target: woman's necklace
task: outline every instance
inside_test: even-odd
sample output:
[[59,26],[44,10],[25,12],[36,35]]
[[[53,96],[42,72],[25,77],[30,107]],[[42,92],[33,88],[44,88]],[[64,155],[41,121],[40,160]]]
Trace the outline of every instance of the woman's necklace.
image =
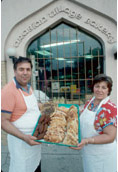
[[88,108],[88,109],[92,111],[96,111],[96,110],[98,107],[100,102],[96,103],[95,104],[95,100],[93,100],[90,104]]

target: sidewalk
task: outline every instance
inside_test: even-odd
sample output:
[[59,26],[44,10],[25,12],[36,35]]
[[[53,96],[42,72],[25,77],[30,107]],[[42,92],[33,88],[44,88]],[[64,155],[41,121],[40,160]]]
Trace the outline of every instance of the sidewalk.
[[[74,150],[67,148],[69,147],[53,145],[42,144],[42,159],[41,163],[42,163],[41,169],[42,167],[42,172],[76,172],[83,172],[81,156],[81,151]],[[1,143],[1,167],[3,171],[4,172],[8,172],[9,166],[9,161],[10,159],[8,151],[7,145],[2,145]]]

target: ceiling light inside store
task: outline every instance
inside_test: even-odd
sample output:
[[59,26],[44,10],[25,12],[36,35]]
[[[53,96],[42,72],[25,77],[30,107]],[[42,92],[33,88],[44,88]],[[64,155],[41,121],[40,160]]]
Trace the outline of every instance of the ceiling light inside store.
[[93,55],[86,55],[85,58],[89,59],[93,58]]
[[62,42],[55,43],[39,46],[42,48],[54,47],[57,46],[70,44],[80,42],[80,40],[70,40],[72,41]]
[[74,61],[66,61],[66,63],[74,63]]
[[41,51],[34,51],[37,53],[41,55],[48,56],[53,55],[53,54],[45,50]]
[[61,58],[56,58],[56,60],[60,60],[61,61],[65,60],[65,58],[59,57]]

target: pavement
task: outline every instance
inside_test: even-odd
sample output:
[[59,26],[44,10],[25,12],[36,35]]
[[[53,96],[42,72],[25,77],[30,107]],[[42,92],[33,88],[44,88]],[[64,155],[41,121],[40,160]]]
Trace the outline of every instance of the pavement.
[[[64,146],[60,146],[48,144],[42,144],[42,153],[41,168],[42,172],[77,172],[83,172],[82,162],[82,158],[81,151],[79,150],[75,150],[69,149],[69,148]],[[9,166],[10,157],[9,154],[7,144],[3,145],[3,142],[1,145],[1,168],[3,172],[8,172]]]

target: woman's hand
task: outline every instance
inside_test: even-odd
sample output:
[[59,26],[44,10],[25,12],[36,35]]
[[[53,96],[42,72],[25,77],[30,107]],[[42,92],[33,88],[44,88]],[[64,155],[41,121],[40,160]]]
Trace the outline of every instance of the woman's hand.
[[70,147],[71,149],[80,150],[87,144],[88,144],[88,140],[86,139],[82,139],[80,143],[78,143],[77,147]]

